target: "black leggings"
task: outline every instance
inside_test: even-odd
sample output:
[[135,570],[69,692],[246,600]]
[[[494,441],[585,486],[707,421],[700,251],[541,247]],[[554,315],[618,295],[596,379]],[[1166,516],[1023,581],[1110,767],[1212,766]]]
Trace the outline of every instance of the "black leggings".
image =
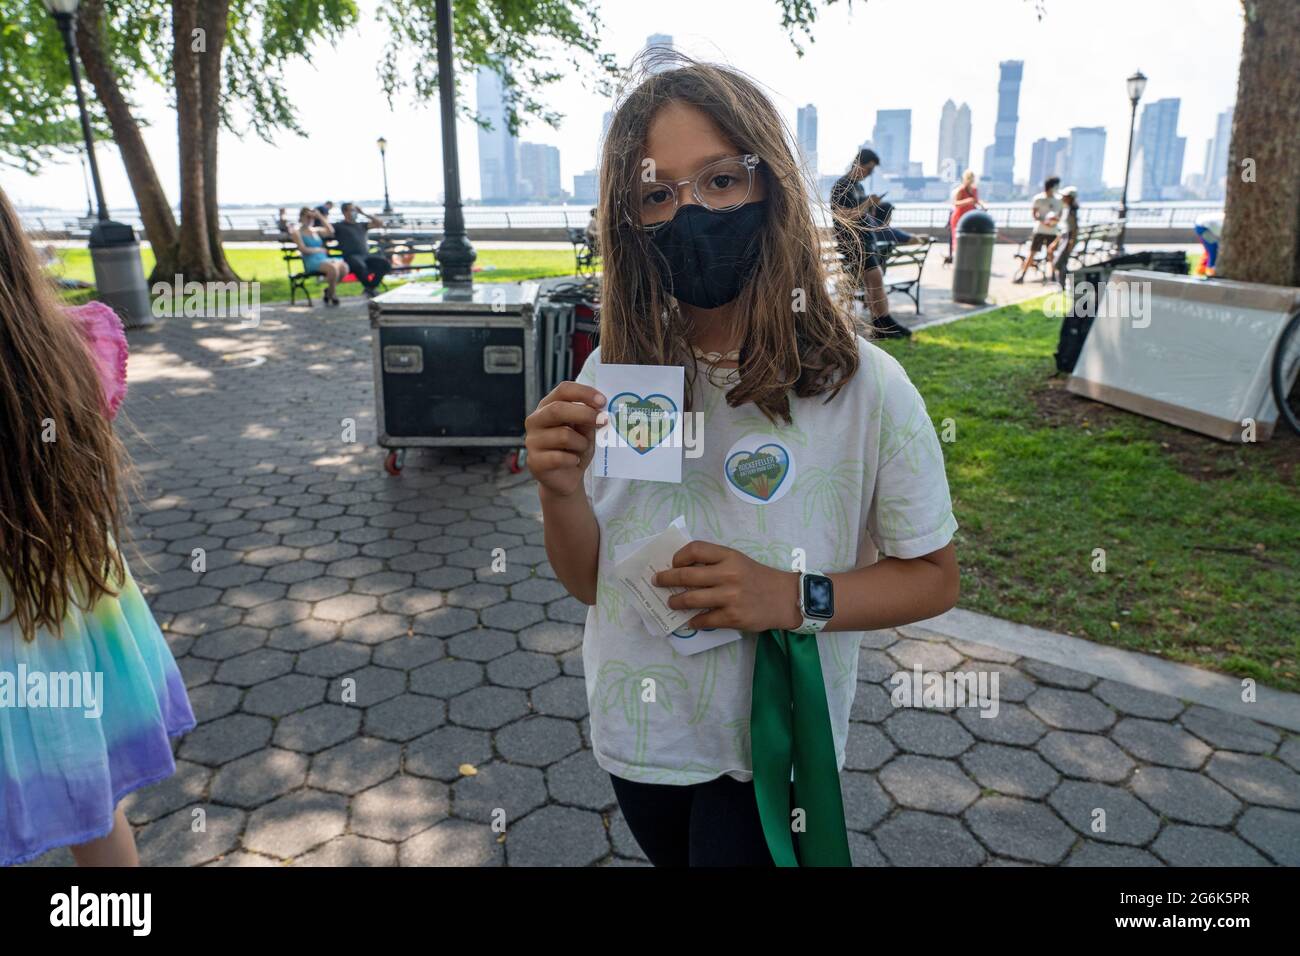
[[633,835],[654,866],[753,866],[770,867],[774,865],[764,837],[752,782],[741,782],[727,775],[704,783],[684,786],[638,783],[610,775],[620,808]]

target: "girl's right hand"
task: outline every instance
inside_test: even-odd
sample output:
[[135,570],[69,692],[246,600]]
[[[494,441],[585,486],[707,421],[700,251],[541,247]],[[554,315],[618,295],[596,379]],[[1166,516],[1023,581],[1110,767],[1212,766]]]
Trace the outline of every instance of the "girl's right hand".
[[562,382],[540,402],[538,408],[525,420],[526,432],[525,440],[527,467],[541,486],[558,496],[567,497],[580,489],[585,471],[592,459],[595,447],[595,432],[608,418],[603,409],[607,399],[593,388],[574,382]]

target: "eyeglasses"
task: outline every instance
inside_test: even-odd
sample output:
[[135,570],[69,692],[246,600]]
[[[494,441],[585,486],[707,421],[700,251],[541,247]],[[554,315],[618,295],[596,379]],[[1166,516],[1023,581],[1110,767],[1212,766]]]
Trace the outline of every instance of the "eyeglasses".
[[746,154],[716,161],[699,170],[694,177],[673,182],[651,180],[640,182],[633,194],[635,208],[630,211],[633,223],[647,230],[652,230],[671,220],[679,207],[679,190],[689,183],[694,201],[712,211],[723,212],[732,210],[744,204],[752,192],[754,173],[761,160],[755,154]]

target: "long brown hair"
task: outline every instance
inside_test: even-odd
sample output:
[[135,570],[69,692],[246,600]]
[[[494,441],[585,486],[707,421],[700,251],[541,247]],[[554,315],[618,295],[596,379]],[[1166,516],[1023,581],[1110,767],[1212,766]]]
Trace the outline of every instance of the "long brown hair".
[[7,583],[13,604],[0,622],[15,620],[22,637],[31,641],[40,627],[59,633],[72,601],[87,610],[105,595],[116,593],[124,578],[124,564],[118,549],[124,507],[120,477],[125,464],[124,453],[105,414],[102,387],[90,353],[75,320],[62,307],[6,195],[0,189],[0,584]]
[[726,395],[731,407],[752,401],[769,419],[790,421],[789,390],[802,397],[836,392],[857,371],[859,356],[852,318],[830,293],[804,170],[794,157],[789,131],[770,100],[754,81],[731,68],[693,61],[677,52],[655,49],[642,56],[616,107],[603,146],[600,169],[599,225],[603,248],[601,361],[613,363],[682,365],[693,382],[696,367],[687,338],[688,330],[668,291],[660,260],[646,233],[629,218],[628,197],[637,185],[649,127],[660,107],[677,100],[707,114],[739,152],[759,155],[768,197],[759,266],[735,303],[743,339],[739,381]]

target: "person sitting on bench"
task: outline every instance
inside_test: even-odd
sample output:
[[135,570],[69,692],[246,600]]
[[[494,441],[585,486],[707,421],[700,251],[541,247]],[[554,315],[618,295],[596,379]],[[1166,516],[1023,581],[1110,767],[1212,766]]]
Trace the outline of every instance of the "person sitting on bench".
[[301,207],[298,222],[289,232],[297,246],[302,259],[304,273],[321,275],[326,281],[327,286],[323,296],[326,305],[340,305],[336,292],[337,285],[347,273],[348,266],[338,259],[330,259],[325,251],[324,239],[335,236],[334,230],[324,215],[314,208]]
[[590,210],[590,217],[584,232],[586,242],[593,257],[598,254],[599,228],[599,224],[597,216],[598,209],[593,206]]
[[[334,233],[344,260],[363,287],[365,296],[371,297],[391,268],[391,263],[386,256],[369,254],[368,230],[374,225],[385,226],[384,221],[359,209],[354,203],[344,202],[341,207],[344,219],[333,224]],[[363,222],[358,216],[365,217]]]
[[1028,251],[1023,261],[1019,272],[1012,281],[1016,283],[1022,283],[1028,269],[1033,262],[1039,249],[1052,245],[1058,234],[1057,223],[1063,210],[1062,200],[1054,193],[1060,182],[1060,177],[1053,176],[1046,179],[1044,183],[1044,191],[1036,195],[1032,202],[1032,213],[1035,223]]
[[876,333],[878,337],[909,336],[910,331],[896,322],[889,313],[888,297],[883,285],[883,263],[877,250],[871,217],[881,200],[880,196],[866,194],[862,184],[879,163],[879,156],[871,149],[859,149],[847,173],[835,183],[830,195],[837,247],[851,282],[864,290],[866,303]]

